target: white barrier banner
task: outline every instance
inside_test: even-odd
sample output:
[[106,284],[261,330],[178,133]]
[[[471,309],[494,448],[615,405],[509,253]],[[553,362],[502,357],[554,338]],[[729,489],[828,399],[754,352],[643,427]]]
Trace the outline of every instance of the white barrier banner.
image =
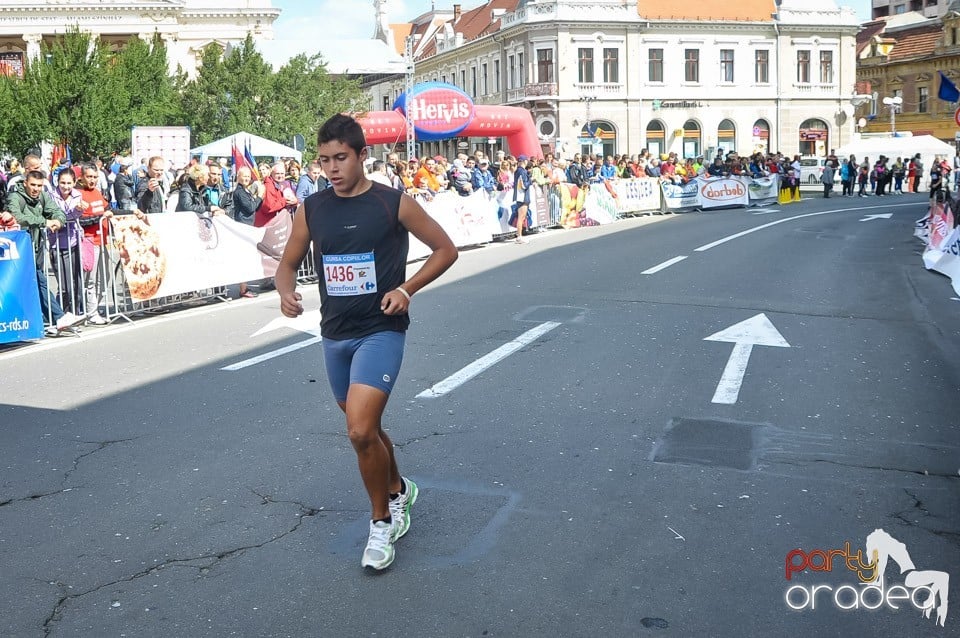
[[772,204],[777,202],[779,193],[779,180],[776,174],[767,177],[747,179],[749,198],[750,204],[755,206],[760,205]]
[[[477,192],[465,197],[451,191],[446,191],[437,194],[430,202],[420,201],[424,209],[446,232],[457,247],[490,243],[494,234],[505,232],[500,230],[501,224],[498,218],[499,199],[484,192]],[[430,251],[428,247],[411,235],[408,256],[410,260],[420,259],[429,255]]]
[[954,222],[952,211],[941,202],[936,202],[931,204],[928,229],[929,234],[927,239],[929,248],[939,249],[946,238],[951,232],[953,228]]
[[943,240],[939,249],[931,248],[923,253],[923,260],[926,268],[939,272],[951,278],[952,286],[956,294],[960,295],[960,227],[953,229]]
[[690,210],[698,207],[700,198],[698,184],[698,180],[692,180],[684,184],[675,184],[664,182],[661,183],[661,189],[664,199],[665,205],[668,210]]
[[592,184],[585,196],[582,216],[580,220],[580,226],[592,226],[608,224],[613,222],[619,217],[616,200],[608,190],[609,186],[603,183]]
[[745,207],[749,205],[749,200],[747,180],[739,177],[698,177],[696,181],[698,186],[699,206],[703,210],[720,207],[741,206]]
[[279,215],[266,226],[258,228],[238,223],[224,215],[203,219],[191,211],[149,215],[143,223],[131,214],[112,218],[113,233],[131,296],[136,302],[273,276],[292,227],[292,215]]
[[621,213],[648,212],[659,211],[661,206],[661,191],[658,178],[643,177],[617,180],[613,182],[613,188],[616,195],[617,210]]

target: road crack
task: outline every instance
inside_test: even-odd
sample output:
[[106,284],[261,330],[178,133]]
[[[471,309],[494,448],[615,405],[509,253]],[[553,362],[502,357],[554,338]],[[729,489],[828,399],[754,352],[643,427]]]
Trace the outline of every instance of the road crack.
[[[315,516],[324,510],[306,505],[297,501],[283,500],[275,500],[269,495],[259,493],[253,489],[249,490],[261,499],[261,504],[267,505],[276,504],[295,504],[299,509],[296,522],[288,529],[261,542],[237,547],[192,557],[168,559],[142,570],[81,592],[61,595],[53,609],[43,621],[44,636],[49,637],[62,617],[65,608],[68,603],[117,585],[134,581],[169,567],[190,567],[199,570],[201,576],[222,562],[240,556],[249,551],[261,548],[280,540],[299,530],[306,518]],[[56,583],[63,591],[71,587],[63,583]]]

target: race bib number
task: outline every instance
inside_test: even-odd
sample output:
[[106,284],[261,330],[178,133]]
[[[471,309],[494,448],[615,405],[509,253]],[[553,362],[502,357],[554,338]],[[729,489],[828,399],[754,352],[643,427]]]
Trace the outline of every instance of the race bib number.
[[370,294],[377,292],[374,252],[355,254],[331,255],[323,254],[324,275],[327,294],[331,296],[352,296]]

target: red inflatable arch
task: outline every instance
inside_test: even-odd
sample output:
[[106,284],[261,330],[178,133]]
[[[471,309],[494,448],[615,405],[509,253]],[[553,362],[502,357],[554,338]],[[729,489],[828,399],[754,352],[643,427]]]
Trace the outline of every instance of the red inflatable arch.
[[542,151],[532,116],[528,110],[516,107],[485,105],[474,105],[469,96],[453,85],[431,82],[415,86],[409,99],[405,94],[398,99],[394,110],[370,112],[358,121],[362,127],[368,144],[384,144],[393,145],[405,138],[406,127],[405,112],[408,101],[415,114],[414,120],[417,141],[434,141],[456,137],[505,137],[510,153],[516,156],[542,157]]

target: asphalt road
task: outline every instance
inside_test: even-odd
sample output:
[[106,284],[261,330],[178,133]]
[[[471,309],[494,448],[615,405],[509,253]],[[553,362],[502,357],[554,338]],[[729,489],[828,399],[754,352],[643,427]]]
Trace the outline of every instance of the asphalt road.
[[[398,544],[395,564],[373,576],[359,567],[369,509],[341,417],[329,393],[315,336],[280,325],[276,295],[193,309],[0,353],[0,636],[408,636],[414,637],[662,636],[957,636],[960,571],[960,306],[946,278],[923,270],[912,228],[927,206],[923,196],[816,199],[769,210],[741,209],[626,220],[610,226],[539,234],[528,245],[500,244],[466,251],[444,280],[415,296],[403,370],[385,417],[402,471],[421,485],[411,530]],[[942,627],[900,599],[898,608],[839,610],[863,589],[841,554],[825,562],[814,550],[859,550],[877,528],[899,541],[884,575],[886,590],[932,571],[948,572],[954,609]],[[459,371],[538,327],[542,333],[478,374]],[[787,573],[787,554],[821,567]],[[254,363],[251,359],[310,339],[313,343]],[[818,584],[813,607],[804,598]]]

